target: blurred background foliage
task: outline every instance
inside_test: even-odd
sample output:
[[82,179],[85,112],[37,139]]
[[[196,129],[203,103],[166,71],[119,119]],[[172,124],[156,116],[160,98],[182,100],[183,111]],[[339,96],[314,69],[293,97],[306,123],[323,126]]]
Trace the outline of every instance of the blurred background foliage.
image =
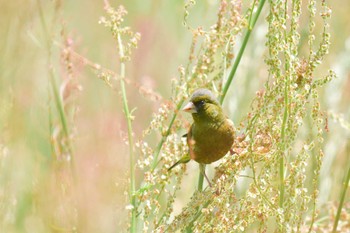
[[[0,24],[0,226],[1,232],[73,232],[78,228],[80,232],[114,232],[128,224],[127,199],[128,170],[129,166],[126,141],[127,131],[119,95],[98,78],[95,69],[91,69],[84,61],[84,57],[113,71],[118,71],[118,59],[115,41],[107,30],[97,22],[105,14],[103,1],[68,1],[16,0],[12,1],[0,0],[1,17]],[[110,1],[113,6],[123,4],[129,13],[126,18],[126,24],[142,35],[139,48],[135,50],[127,67],[127,92],[130,108],[135,107],[133,127],[136,139],[140,136],[161,104],[167,101],[171,94],[170,80],[178,75],[178,66],[186,62],[191,41],[191,33],[183,26],[184,2],[175,0],[155,0],[151,1],[129,0],[125,1]],[[324,207],[325,212],[330,211],[338,201],[343,178],[349,162],[350,140],[350,28],[349,1],[334,0],[329,2],[333,13],[330,21],[331,45],[330,52],[322,65],[317,68],[316,75],[325,74],[330,66],[339,76],[323,89],[320,98],[322,108],[328,115],[328,133],[325,138],[324,149],[325,154],[319,185],[319,205]],[[266,23],[266,8],[257,24],[229,92],[230,100],[225,102],[226,111],[236,124],[247,114],[256,91],[261,90],[267,77],[264,63]],[[199,1],[191,11],[189,23],[195,27],[211,25],[218,5],[218,0]],[[62,139],[57,110],[51,107],[55,101],[51,93],[50,73],[54,74],[64,101],[71,138]],[[71,175],[67,165],[73,158],[63,156],[56,159],[53,145],[66,144],[64,140],[73,142],[75,174]],[[188,168],[190,180],[195,187],[197,170]],[[177,195],[180,200],[178,211],[188,200],[189,194]],[[67,50],[76,52],[82,56],[81,60],[67,57]],[[47,43],[51,37],[55,41],[51,47]],[[160,139],[155,137],[149,140],[154,144]],[[192,190],[185,181],[184,190]],[[147,90],[152,90],[153,95],[147,95]],[[347,209],[350,209],[347,195]]]

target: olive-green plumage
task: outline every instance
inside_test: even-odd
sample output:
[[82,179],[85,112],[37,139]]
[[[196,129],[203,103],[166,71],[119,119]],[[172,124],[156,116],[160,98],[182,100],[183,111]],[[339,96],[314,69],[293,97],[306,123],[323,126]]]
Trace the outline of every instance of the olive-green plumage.
[[232,121],[225,116],[219,103],[211,92],[206,89],[198,89],[193,94],[189,103],[185,106],[183,110],[191,113],[194,121],[187,135],[187,143],[189,147],[189,154],[183,157],[177,162],[169,168],[169,170],[178,164],[182,163],[186,163],[192,159],[201,164],[209,164],[220,159],[230,150],[234,140],[234,127]]

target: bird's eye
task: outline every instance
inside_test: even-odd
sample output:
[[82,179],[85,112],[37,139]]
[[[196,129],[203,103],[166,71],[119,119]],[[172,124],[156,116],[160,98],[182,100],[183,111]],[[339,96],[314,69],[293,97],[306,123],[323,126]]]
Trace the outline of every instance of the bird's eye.
[[203,107],[202,106],[206,103],[204,102],[206,101],[202,100],[200,101],[196,104],[197,108]]

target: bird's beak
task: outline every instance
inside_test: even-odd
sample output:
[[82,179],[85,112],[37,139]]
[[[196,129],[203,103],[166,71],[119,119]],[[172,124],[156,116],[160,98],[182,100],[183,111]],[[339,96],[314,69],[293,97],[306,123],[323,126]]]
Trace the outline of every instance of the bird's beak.
[[197,111],[195,106],[192,102],[188,102],[190,103],[186,104],[182,110],[186,112],[193,113],[197,113]]

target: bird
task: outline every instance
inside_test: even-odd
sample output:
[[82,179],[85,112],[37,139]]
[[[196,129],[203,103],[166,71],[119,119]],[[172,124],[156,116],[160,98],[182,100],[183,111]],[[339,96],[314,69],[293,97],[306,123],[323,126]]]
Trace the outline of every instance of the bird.
[[200,164],[201,171],[211,187],[208,177],[205,174],[204,165],[212,163],[220,159],[230,151],[234,142],[235,134],[235,128],[233,122],[226,117],[220,104],[214,94],[209,89],[200,88],[193,93],[189,101],[182,110],[192,114],[193,122],[187,134],[183,135],[187,138],[187,143],[190,151],[172,165],[168,170],[172,169],[179,164],[186,163],[193,160]]

